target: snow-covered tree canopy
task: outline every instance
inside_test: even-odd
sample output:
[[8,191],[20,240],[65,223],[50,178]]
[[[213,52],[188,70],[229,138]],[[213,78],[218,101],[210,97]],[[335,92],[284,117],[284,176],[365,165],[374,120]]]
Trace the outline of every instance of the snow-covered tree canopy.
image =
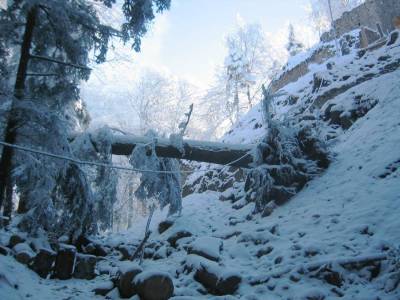
[[[93,62],[100,63],[105,62],[111,39],[116,37],[127,43],[132,41],[133,49],[140,51],[140,41],[157,13],[169,8],[171,0],[127,0],[123,1],[107,0],[15,0],[9,5],[7,10],[0,11],[1,30],[0,35],[0,73],[8,75],[0,78],[1,94],[8,94],[9,110],[0,112],[6,121],[1,140],[11,144],[18,144],[62,155],[71,156],[69,136],[71,132],[79,130],[81,125],[87,125],[88,119],[84,104],[80,98],[79,82],[89,79],[90,70],[87,66]],[[0,207],[5,197],[8,207],[12,207],[13,190],[17,192],[20,198],[18,211],[26,216],[21,223],[25,229],[36,230],[41,227],[59,234],[67,233],[74,237],[93,228],[92,223],[103,216],[107,219],[99,222],[109,226],[109,215],[102,213],[109,209],[107,201],[112,203],[113,198],[109,197],[114,187],[110,184],[109,193],[92,192],[84,171],[79,166],[59,160],[18,152],[5,148],[2,153],[0,171]],[[99,16],[100,12],[116,8],[119,5],[124,17],[121,28],[114,28],[102,22]],[[99,184],[111,175],[100,168],[96,178]],[[8,79],[14,79],[18,69],[19,86]],[[14,89],[18,100],[11,98]],[[64,224],[76,223],[73,229]],[[28,70],[20,67],[24,63]],[[103,160],[110,160],[106,157],[99,157]],[[94,206],[95,214],[90,213]],[[11,216],[11,209],[6,212]],[[82,222],[71,221],[77,219]]]
[[[205,98],[214,103],[212,98],[216,97],[225,101],[225,107],[223,110],[225,114],[224,118],[228,117],[232,125],[240,116],[254,105],[261,95],[261,85],[271,80],[281,64],[277,61],[274,48],[267,38],[259,23],[252,24],[240,23],[235,31],[230,34],[226,37],[225,42],[227,53],[222,67],[217,69],[216,81],[213,87],[210,88]],[[218,107],[212,110],[221,111]],[[221,106],[219,102],[217,106]]]
[[304,50],[304,45],[297,39],[294,28],[292,24],[290,24],[289,27],[288,44],[287,42],[286,48],[290,56],[294,56]]

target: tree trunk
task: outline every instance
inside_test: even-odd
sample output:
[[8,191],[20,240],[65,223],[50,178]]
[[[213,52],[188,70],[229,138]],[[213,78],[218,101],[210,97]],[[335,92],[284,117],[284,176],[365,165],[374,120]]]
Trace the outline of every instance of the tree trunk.
[[4,222],[6,226],[7,225],[8,225],[11,220],[11,217],[13,209],[13,186],[10,177],[8,177],[5,194],[5,201],[4,205],[3,214],[6,218],[9,218]]
[[[21,53],[14,90],[14,95],[16,99],[13,99],[12,102],[10,111],[11,111],[5,133],[5,142],[7,143],[14,144],[16,140],[16,127],[17,123],[15,119],[15,101],[21,101],[24,94],[25,82],[31,47],[34,28],[36,23],[37,7],[35,6],[28,12],[23,41],[21,48]],[[13,150],[9,147],[4,147],[0,162],[0,208],[4,201],[4,197],[13,197],[6,195],[6,188],[10,181],[13,156]]]
[[132,228],[133,222],[133,213],[134,209],[133,204],[133,195],[134,193],[133,188],[133,184],[130,182],[128,182],[128,210],[127,219],[128,217],[127,224],[127,228],[130,229]]
[[[163,138],[158,138],[156,141],[155,148],[157,156],[162,157],[181,159],[218,164],[236,167],[251,168],[261,163],[258,159],[259,155],[256,153],[260,150],[255,145],[247,144],[227,144],[216,142],[212,142],[188,140],[183,140],[181,146],[173,144],[169,139]],[[119,135],[115,135],[112,139],[112,153],[115,155],[123,155],[130,156],[137,144],[148,144],[154,141],[152,138],[131,136],[127,135],[123,136]],[[92,143],[96,144],[95,139]]]
[[250,110],[252,107],[252,102],[250,90],[250,86],[248,84],[247,87],[247,96]]

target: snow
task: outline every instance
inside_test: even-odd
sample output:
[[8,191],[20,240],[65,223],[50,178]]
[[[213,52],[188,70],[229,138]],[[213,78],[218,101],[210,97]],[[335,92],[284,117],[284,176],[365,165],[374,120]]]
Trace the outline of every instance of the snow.
[[[343,299],[400,299],[400,289],[393,290],[395,281],[391,276],[391,262],[399,262],[400,219],[397,214],[400,203],[400,167],[394,167],[400,164],[400,124],[399,120],[400,104],[400,70],[380,76],[378,64],[371,69],[377,76],[363,83],[355,85],[328,101],[325,105],[334,104],[346,111],[352,109],[354,95],[362,94],[377,100],[377,104],[363,117],[359,119],[347,130],[341,130],[336,138],[330,141],[330,151],[335,154],[332,164],[323,174],[312,181],[286,204],[275,209],[270,216],[263,218],[259,215],[250,215],[254,208],[253,202],[235,209],[229,201],[218,201],[222,193],[209,191],[184,197],[181,216],[172,218],[174,225],[160,235],[157,230],[158,224],[168,216],[166,211],[155,211],[150,228],[152,232],[148,244],[154,242],[162,245],[157,252],[162,257],[156,260],[145,259],[140,267],[145,271],[135,279],[141,281],[153,274],[165,274],[174,281],[176,299],[218,299],[204,294],[205,290],[193,277],[193,273],[188,270],[205,266],[222,278],[233,274],[242,276],[240,287],[235,296],[225,296],[220,299],[336,299],[338,291],[344,294]],[[0,256],[0,299],[19,299],[28,295],[32,299],[96,299],[91,290],[110,281],[108,275],[100,275],[93,281],[71,280],[44,280],[9,256]],[[308,107],[307,96],[318,96],[330,89],[357,79],[361,67],[376,61],[382,54],[390,54],[394,59],[400,56],[399,47],[381,49],[366,54],[364,59],[355,60],[355,52],[347,56],[328,60],[335,63],[335,76],[352,75],[347,80],[333,83],[312,95],[310,82],[315,72],[333,79],[324,65],[312,65],[310,73],[283,88],[289,94],[305,96],[293,105],[275,103],[276,119],[283,119],[302,108]],[[238,144],[252,144],[260,140],[266,133],[264,126],[255,128],[256,123],[263,124],[260,106],[256,106],[224,137],[223,141]],[[122,243],[129,245],[137,245],[144,234],[147,218],[139,218],[129,231],[97,237],[100,242],[115,248]],[[345,264],[372,258],[382,260],[380,274],[376,279],[367,280],[368,272],[345,268]],[[344,278],[342,287],[335,287],[311,274],[311,269],[327,264]],[[136,262],[119,262],[119,255],[111,255],[100,262],[98,268],[110,270],[114,273],[138,267]],[[193,236],[179,240],[175,249],[168,244],[167,239],[180,231],[189,231]],[[219,258],[217,263],[195,254],[189,254],[191,248]],[[0,242],[7,243],[9,234],[1,231]],[[321,125],[321,131],[329,131],[335,128]],[[111,298],[118,299],[118,292],[114,289]],[[203,164],[199,169],[206,172],[207,168]],[[283,95],[276,102],[285,100]],[[304,275],[298,270],[306,270]]]
[[218,259],[220,254],[220,250],[222,247],[222,243],[220,239],[211,237],[203,236],[205,237],[200,237],[191,243],[191,251],[194,252],[198,253],[202,253],[207,256],[214,259]]
[[169,273],[157,271],[155,270],[151,270],[153,271],[146,271],[142,272],[136,276],[135,276],[134,280],[135,284],[138,284],[143,282],[152,277],[159,276],[166,278],[170,277]]

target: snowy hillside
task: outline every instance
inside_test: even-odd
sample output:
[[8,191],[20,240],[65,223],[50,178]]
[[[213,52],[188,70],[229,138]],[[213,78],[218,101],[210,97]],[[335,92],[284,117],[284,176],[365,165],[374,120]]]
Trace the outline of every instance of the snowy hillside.
[[[91,280],[71,279],[67,281],[43,279],[8,255],[11,233],[3,233],[0,243],[0,299],[103,299],[102,293],[109,299],[118,299],[125,293],[125,298],[138,299],[137,292],[143,297],[143,286],[149,278],[160,281],[167,291],[173,286],[172,299],[246,299],[250,300],[281,299],[303,300],[332,299],[400,299],[400,219],[397,212],[400,204],[400,40],[390,45],[364,52],[353,49],[349,55],[332,58],[320,65],[311,65],[309,73],[283,88],[284,95],[276,98],[273,108],[274,119],[292,127],[313,126],[327,145],[332,158],[330,166],[321,174],[309,182],[285,204],[278,206],[267,216],[253,213],[255,204],[234,195],[233,199],[225,196],[242,189],[245,175],[235,170],[219,178],[221,167],[202,165],[186,182],[195,192],[184,198],[182,216],[166,219],[167,211],[157,212],[150,226],[152,233],[145,247],[143,264],[139,266],[129,260],[141,243],[147,218],[140,219],[130,231],[101,236],[82,248],[86,255],[96,253],[88,250],[90,245],[103,249],[102,257],[96,257],[97,264]],[[243,144],[261,142],[267,133],[259,103],[222,138],[224,142]],[[19,245],[35,244],[28,237],[26,242],[14,244],[13,252],[24,252]],[[210,182],[220,180],[216,186],[198,180],[208,173]],[[133,281],[136,289],[132,292],[128,287]]]

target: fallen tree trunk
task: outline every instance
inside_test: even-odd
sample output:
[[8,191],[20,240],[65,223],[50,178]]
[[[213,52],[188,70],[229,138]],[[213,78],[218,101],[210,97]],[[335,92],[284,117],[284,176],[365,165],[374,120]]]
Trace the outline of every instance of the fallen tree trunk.
[[[172,142],[171,140],[164,138],[157,138],[155,148],[157,156],[203,162],[225,165],[236,167],[250,168],[259,164],[258,159],[259,155],[257,154],[258,148],[254,145],[226,144],[217,142],[213,142],[189,140],[183,140],[181,144]],[[150,144],[154,139],[147,137],[140,137],[129,135],[114,135],[112,139],[112,154],[117,155],[130,155],[137,144]],[[95,140],[92,141],[96,144]]]

